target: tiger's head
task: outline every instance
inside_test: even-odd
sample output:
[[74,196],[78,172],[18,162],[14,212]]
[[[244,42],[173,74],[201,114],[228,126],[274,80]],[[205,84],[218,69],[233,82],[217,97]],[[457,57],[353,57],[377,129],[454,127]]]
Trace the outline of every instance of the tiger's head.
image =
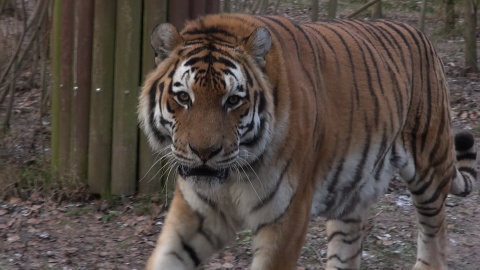
[[203,24],[186,26],[181,35],[173,25],[166,23],[156,27],[151,37],[151,42],[156,54],[156,69],[148,75],[142,90],[139,103],[139,120],[151,146],[158,151],[168,151],[174,158],[178,167],[178,172],[183,178],[192,183],[205,183],[209,186],[224,183],[231,172],[238,173],[259,161],[272,136],[273,114],[273,106],[271,89],[264,70],[267,55],[271,47],[271,36],[265,28],[254,28],[248,35],[240,36],[214,25],[210,26]]

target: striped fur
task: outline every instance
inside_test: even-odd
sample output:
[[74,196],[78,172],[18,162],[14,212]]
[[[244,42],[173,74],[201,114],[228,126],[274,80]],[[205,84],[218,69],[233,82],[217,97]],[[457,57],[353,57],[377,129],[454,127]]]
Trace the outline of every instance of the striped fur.
[[210,16],[188,23],[180,33],[170,24],[161,24],[152,35],[152,44],[157,54],[157,68],[148,75],[141,94],[139,106],[139,120],[152,146],[170,158],[179,172],[175,195],[157,245],[148,262],[147,269],[193,269],[214,252],[234,240],[236,231],[248,229],[254,232],[252,269],[294,269],[304,241],[310,215],[321,215],[327,217],[328,253],[327,269],[359,269],[364,225],[370,206],[382,196],[392,176],[399,172],[411,192],[417,212],[419,228],[417,262],[413,269],[446,269],[446,230],[444,201],[449,192],[463,197],[472,191],[476,181],[474,140],[469,133],[458,133],[455,143],[450,123],[449,95],[442,64],[429,40],[417,30],[405,24],[386,21],[365,22],[350,20],[339,20],[298,25],[284,18],[231,14]]

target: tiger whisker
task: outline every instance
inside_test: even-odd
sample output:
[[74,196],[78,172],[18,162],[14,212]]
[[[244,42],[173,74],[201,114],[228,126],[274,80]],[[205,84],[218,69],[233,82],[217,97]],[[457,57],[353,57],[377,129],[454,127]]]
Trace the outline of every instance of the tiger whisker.
[[164,186],[165,194],[165,205],[167,205],[168,201],[168,191],[167,184],[170,178],[170,175],[171,171],[175,169],[178,165],[176,161],[174,161],[172,167],[171,165],[168,171],[168,174],[166,178]]
[[[144,175],[140,180],[140,182],[142,182],[152,169],[160,162],[165,158],[168,156],[166,155],[171,155],[171,153],[168,153],[159,158],[157,157],[161,154],[159,152],[156,158],[156,159],[152,165],[147,171]],[[152,180],[151,178],[150,180]]]
[[[248,175],[245,171],[242,166],[240,166],[240,170],[241,168],[243,172],[250,184],[258,198],[261,202],[262,204],[263,202],[263,201],[260,197],[255,188],[253,184],[248,176]],[[242,164],[238,163],[238,161],[236,161],[236,162],[240,165]]]
[[[173,159],[170,159],[159,169],[156,174],[152,176],[148,182],[152,181],[159,173],[163,171],[164,168],[169,166],[176,161],[174,160],[176,159],[171,158]],[[163,172],[163,174],[158,178],[162,178],[164,174]]]
[[264,186],[262,181],[261,181],[259,177],[255,171],[251,166],[246,160],[239,156],[238,158],[246,164],[255,175],[263,190],[265,197],[266,195],[267,194]]

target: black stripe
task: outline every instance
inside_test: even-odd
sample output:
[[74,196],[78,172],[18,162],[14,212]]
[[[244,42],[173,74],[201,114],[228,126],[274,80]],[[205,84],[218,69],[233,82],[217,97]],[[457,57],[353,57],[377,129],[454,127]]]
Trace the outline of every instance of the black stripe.
[[343,28],[339,28],[344,32],[340,33],[335,29],[329,26],[325,25],[323,26],[328,29],[337,36],[340,41],[344,47],[349,59],[351,76],[353,79],[353,89],[352,89],[355,94],[355,100],[357,105],[359,105],[360,98],[359,93],[359,88],[357,84],[356,72],[355,64],[354,66],[353,56],[349,46],[345,40],[343,36],[345,34]]
[[[352,40],[356,43],[362,57],[364,65],[364,72],[367,77],[368,88],[374,105],[374,112],[375,126],[379,126],[379,104],[378,97],[374,90],[372,83],[371,72],[369,65],[367,63],[367,59],[365,56],[365,52],[363,47],[359,43],[357,38],[351,34],[348,30],[344,28],[341,22],[338,26],[345,31],[346,34],[350,36]],[[367,49],[369,53],[369,57],[367,57],[373,61],[370,61],[374,64],[377,75],[379,76],[378,68],[372,52],[366,42],[364,40],[363,44]],[[384,89],[380,86],[382,93]],[[378,82],[381,79],[378,77]],[[357,93],[359,90],[357,88]]]
[[214,201],[200,193],[196,191],[195,190],[196,195],[205,203],[211,207],[211,208],[215,210],[219,210],[219,208],[217,202]]
[[[441,138],[441,136],[445,131],[445,121],[446,123],[444,109],[442,106],[440,114],[441,119],[439,119],[439,124],[435,139],[436,138]],[[435,160],[434,159],[437,155],[438,150],[441,148],[441,144],[445,143],[441,140],[439,140],[437,139],[430,153],[429,160],[431,161]],[[442,147],[449,148],[448,146],[444,146]]]
[[259,97],[258,114],[261,114],[265,109],[266,105],[266,101],[264,92],[260,90],[259,92],[258,90]]
[[424,260],[420,258],[418,258],[417,261],[422,263],[423,264],[428,265],[426,266],[430,266],[430,263],[429,263]]
[[252,208],[251,213],[258,211],[260,209],[268,204],[273,198],[277,192],[283,179],[283,177],[285,173],[289,167],[292,160],[292,158],[290,158],[287,162],[282,171],[279,177],[273,190],[263,199],[256,205]]
[[[398,24],[394,24],[390,22],[386,21],[383,21],[383,24],[381,24],[380,28],[384,30],[387,34],[392,36],[393,41],[394,40],[398,40],[397,38],[393,37],[392,32],[392,31],[396,33],[403,41],[405,46],[406,46],[408,52],[411,52],[414,50],[411,48],[411,44],[407,39],[403,33],[397,28]],[[404,67],[406,72],[410,71],[410,74],[407,74],[409,79],[410,84],[409,87],[413,86],[415,82],[415,77],[416,77],[413,73],[413,66],[415,66],[413,59],[413,54],[409,53],[410,59],[410,65],[407,70],[407,67],[405,62],[404,62],[406,58],[403,52],[402,47],[399,46],[399,50],[401,54],[401,58],[403,61]],[[409,111],[410,113],[413,100],[410,95],[409,100],[408,113]],[[381,26],[385,26],[389,28],[384,28]],[[416,158],[414,155],[414,159]]]
[[183,249],[186,251],[194,263],[196,267],[197,266],[201,263],[201,261],[198,257],[197,254],[194,249],[185,242],[183,238],[181,238],[181,241]]
[[362,252],[362,247],[360,247],[358,251],[354,254],[351,256],[344,259],[341,259],[339,255],[335,254],[328,257],[327,260],[329,260],[336,259],[342,263],[346,263],[359,256]]
[[240,142],[240,146],[244,146],[250,148],[255,148],[262,138],[266,128],[267,120],[262,118],[260,120],[260,126],[256,134],[250,139],[246,141]]
[[[350,70],[352,75],[354,85],[353,87],[353,91],[350,91],[350,105],[349,126],[346,132],[347,136],[346,143],[343,151],[340,156],[342,157],[339,162],[337,166],[333,176],[331,179],[330,183],[327,188],[330,194],[333,194],[336,187],[339,182],[339,177],[343,170],[344,165],[345,161],[345,157],[350,147],[351,141],[351,136],[353,128],[354,112],[356,108],[353,96],[354,92],[357,88],[355,76],[355,70],[352,63],[350,66]],[[352,61],[352,57],[347,45],[343,39],[338,33],[328,26],[323,26],[328,29],[333,33],[337,35],[340,40],[343,44],[348,55],[349,55],[350,61]],[[335,201],[335,196],[329,196],[326,200],[327,209],[329,209],[334,205]]]
[[291,205],[293,198],[296,194],[291,197],[289,202],[287,206],[284,211],[277,216],[273,221],[269,222],[263,223],[257,226],[257,227],[253,232],[254,235],[256,235],[259,231],[267,226],[278,222],[285,214],[289,209]]
[[154,135],[160,143],[163,143],[166,139],[167,137],[163,134],[161,132],[156,125],[155,120],[155,108],[157,101],[156,102],[156,97],[157,89],[159,90],[160,94],[159,100],[160,114],[161,112],[161,98],[163,94],[164,83],[163,82],[159,84],[158,85],[159,80],[156,80],[150,89],[149,95],[150,101],[150,108],[149,123]]
[[471,175],[475,180],[477,176],[477,172],[474,168],[470,167],[465,167],[464,166],[456,168],[461,172],[467,173]]
[[180,261],[183,263],[184,263],[184,260],[183,259],[177,252],[173,251],[168,253],[169,255],[173,255],[175,257]]
[[462,153],[464,154],[460,154],[456,156],[457,161],[459,161],[466,160],[466,159],[475,161],[477,156],[477,154],[475,153]]
[[221,34],[219,35],[224,35],[228,37],[236,38],[236,35],[230,32],[220,28],[214,26],[212,27],[200,29],[194,29],[186,31],[181,34],[186,35],[206,35],[210,36],[215,35]]
[[432,203],[436,201],[437,201],[441,194],[445,196],[447,194],[444,194],[443,189],[449,184],[451,180],[451,176],[449,175],[446,177],[440,182],[435,191],[430,198],[418,203],[419,205],[423,205]]
[[434,182],[433,179],[436,176],[433,172],[428,181],[422,178],[423,182],[422,186],[418,188],[415,191],[413,188],[409,188],[410,191],[412,195],[420,195],[424,193],[428,188]]

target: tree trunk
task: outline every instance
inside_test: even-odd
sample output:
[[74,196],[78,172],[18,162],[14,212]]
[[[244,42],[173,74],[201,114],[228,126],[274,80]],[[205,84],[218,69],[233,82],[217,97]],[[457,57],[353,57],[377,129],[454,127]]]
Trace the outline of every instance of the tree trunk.
[[337,0],[329,0],[328,5],[328,13],[327,17],[330,19],[332,19],[336,18],[337,4]]
[[262,15],[267,13],[268,6],[269,4],[269,0],[262,0],[260,8],[260,14],[262,14]]
[[231,0],[224,0],[223,3],[223,12],[228,13],[232,12],[232,9]]
[[449,33],[450,33],[454,30],[455,26],[455,0],[445,0],[444,3],[444,32],[448,34]]
[[477,58],[476,39],[476,28],[477,8],[478,0],[464,0],[465,31],[465,72],[478,72]]
[[374,19],[378,19],[383,17],[382,8],[382,1],[380,0],[374,5],[373,6],[371,12],[371,18]]
[[319,2],[318,0],[311,0],[311,21],[313,22],[318,21]]
[[61,8],[62,0],[55,0],[53,7],[52,35],[51,46],[52,64],[51,71],[52,75],[51,92],[51,103],[52,101],[51,110],[51,161],[54,174],[59,170],[59,137],[60,103],[60,51],[61,45],[60,41],[61,19]]
[[426,6],[427,0],[422,0],[421,12],[419,26],[420,31],[424,31],[425,21]]

